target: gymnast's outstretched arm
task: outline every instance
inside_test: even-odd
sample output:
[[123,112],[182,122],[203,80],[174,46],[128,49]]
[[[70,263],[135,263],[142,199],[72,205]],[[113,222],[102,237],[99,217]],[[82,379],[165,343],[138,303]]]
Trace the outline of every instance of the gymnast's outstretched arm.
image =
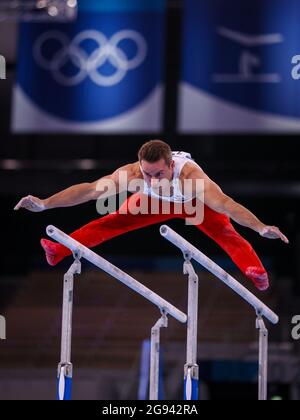
[[110,196],[115,195],[123,191],[126,187],[126,183],[121,183],[119,180],[127,176],[129,182],[133,178],[135,171],[136,164],[130,164],[120,168],[110,175],[106,176],[91,183],[84,183],[72,186],[46,199],[42,199],[29,195],[21,199],[14,209],[17,210],[23,208],[32,212],[40,212],[61,207],[70,207],[82,204],[91,200],[104,199]]
[[[191,179],[195,181],[202,179],[204,180],[204,201],[207,206],[218,212],[226,215],[239,224],[255,231],[265,238],[272,239],[281,239],[284,243],[289,243],[288,238],[282,233],[278,227],[274,226],[269,226],[260,221],[255,215],[246,208],[232,199],[232,198],[225,194],[219,186],[214,182],[199,168],[192,167],[190,173],[187,175],[187,179]],[[194,185],[195,193],[197,189]]]

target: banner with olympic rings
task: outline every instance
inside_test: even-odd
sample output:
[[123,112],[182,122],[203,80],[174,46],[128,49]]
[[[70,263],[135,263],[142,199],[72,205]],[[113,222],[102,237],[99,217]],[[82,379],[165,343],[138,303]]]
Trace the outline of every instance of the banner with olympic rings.
[[164,66],[165,13],[165,0],[79,0],[79,14],[76,22],[64,24],[58,23],[23,23],[20,27],[19,37],[17,81],[14,93],[12,128],[15,133],[117,133],[154,133],[162,131],[164,80],[163,82]]
[[[180,86],[179,131],[186,134],[205,133],[295,133],[300,131],[300,83],[293,78],[293,57],[300,57],[299,23],[300,19],[300,0],[245,0],[241,1],[231,0],[211,0],[207,1],[185,0],[182,74]],[[298,61],[294,58],[294,68]]]

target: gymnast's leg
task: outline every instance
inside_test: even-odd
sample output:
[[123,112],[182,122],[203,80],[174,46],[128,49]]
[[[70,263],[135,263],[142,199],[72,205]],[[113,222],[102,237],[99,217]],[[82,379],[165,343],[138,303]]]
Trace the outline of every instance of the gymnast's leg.
[[231,223],[229,218],[225,215],[218,213],[206,206],[204,207],[204,219],[203,223],[195,226],[221,246],[245,275],[250,279],[259,290],[263,291],[268,289],[269,285],[269,280],[268,275],[261,261],[248,241],[245,240],[235,229]]
[[[156,203],[159,203],[159,214],[131,214],[129,207],[132,205],[140,206],[141,195],[135,194],[123,203],[118,211],[97,219],[75,231],[70,236],[82,244],[90,248],[95,247],[111,239],[124,234],[130,231],[136,230],[141,228],[166,221],[176,217],[173,204],[171,202],[170,211],[167,215],[162,212],[161,201],[156,200]],[[71,254],[70,250],[62,245],[42,238],[41,244],[46,254],[47,261],[50,265],[54,266]],[[150,210],[150,198],[147,197]]]

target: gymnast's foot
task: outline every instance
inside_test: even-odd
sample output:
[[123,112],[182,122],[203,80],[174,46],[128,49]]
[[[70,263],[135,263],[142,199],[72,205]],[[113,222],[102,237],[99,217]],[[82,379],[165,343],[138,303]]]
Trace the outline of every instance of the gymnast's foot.
[[60,244],[44,239],[41,239],[41,245],[44,250],[46,254],[46,258],[49,265],[54,266],[55,266],[60,262],[67,256],[71,254],[68,252],[67,248],[66,248]]
[[268,290],[269,286],[270,286],[269,279],[267,272],[263,269],[259,267],[248,267],[245,274],[254,284],[257,289],[261,291],[265,291]]

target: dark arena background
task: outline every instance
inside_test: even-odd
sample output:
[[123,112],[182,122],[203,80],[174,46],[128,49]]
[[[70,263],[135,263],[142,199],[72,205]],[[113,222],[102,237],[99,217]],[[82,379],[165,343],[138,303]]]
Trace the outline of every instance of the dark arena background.
[[[223,192],[248,209],[267,225],[276,226],[289,238],[289,243],[264,238],[252,230],[233,222],[235,228],[253,247],[268,271],[271,284],[267,292],[259,292],[219,246],[202,232],[178,219],[167,221],[168,225],[230,274],[278,315],[280,323],[273,325],[264,319],[269,332],[268,367],[268,400],[300,400],[300,163],[299,159],[300,125],[300,43],[299,35],[300,0],[254,0],[70,0],[2,1],[0,5],[0,195],[1,201],[0,328],[0,400],[55,400],[57,367],[60,360],[62,317],[63,279],[73,260],[70,256],[55,267],[48,266],[40,240],[47,237],[46,228],[51,224],[68,234],[99,217],[95,201],[36,213],[23,209],[14,212],[15,204],[28,195],[44,199],[73,185],[93,182],[138,159],[138,150],[147,140],[160,139],[168,143],[174,151],[187,151],[210,178],[222,188]],[[151,329],[161,314],[155,306],[102,270],[82,258],[82,274],[75,277],[71,360],[73,367],[72,400],[144,400],[149,398],[150,350]],[[205,268],[193,261],[199,280],[198,350],[199,400],[257,400],[259,339],[254,309]],[[182,253],[162,237],[159,231],[161,223],[121,235],[94,248],[95,252],[161,296],[181,311],[187,314],[188,280],[184,274]],[[169,316],[169,327],[162,330],[159,379],[159,400],[183,400],[187,327]]]

